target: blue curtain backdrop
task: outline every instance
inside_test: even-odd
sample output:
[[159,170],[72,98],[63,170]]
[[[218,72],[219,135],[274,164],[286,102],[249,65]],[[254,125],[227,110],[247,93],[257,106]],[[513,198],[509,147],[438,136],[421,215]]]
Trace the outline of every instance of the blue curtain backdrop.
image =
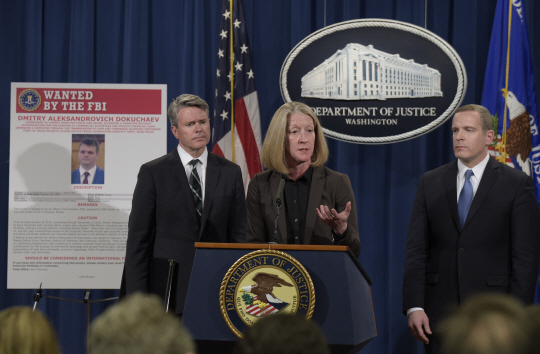
[[[15,305],[32,305],[33,290],[6,290],[6,276],[10,124],[9,108],[10,82],[135,83],[168,84],[168,102],[181,93],[192,93],[202,96],[212,105],[222,0],[46,0],[0,0],[0,164],[0,309]],[[349,175],[356,195],[362,251],[359,259],[373,280],[372,290],[378,334],[362,353],[420,353],[422,348],[410,335],[401,308],[401,289],[406,233],[414,195],[420,176],[425,172],[453,159],[450,122],[417,139],[391,145],[367,146],[328,140],[331,153],[328,167]],[[289,52],[301,39],[324,26],[324,0],[243,0],[252,49],[255,77],[259,96],[262,128],[265,133],[273,113],[283,103],[279,86],[279,75],[282,63]],[[480,102],[496,0],[429,0],[427,7],[427,28],[449,42],[461,56],[468,74],[468,87],[464,104]],[[354,19],[372,18],[395,19],[424,27],[425,0],[328,0],[326,12],[326,25]],[[43,298],[39,306],[52,320],[58,331],[64,353],[85,353],[86,305]],[[522,0],[526,12],[534,70],[540,74],[540,23],[533,20],[540,17],[540,6],[533,0]],[[47,295],[83,300],[84,290],[46,290]],[[116,296],[119,292],[111,290],[94,290],[91,300]],[[95,319],[109,303],[99,303],[91,305],[91,318]],[[173,134],[168,135],[168,151],[177,146]],[[537,74],[536,87],[540,87]]]

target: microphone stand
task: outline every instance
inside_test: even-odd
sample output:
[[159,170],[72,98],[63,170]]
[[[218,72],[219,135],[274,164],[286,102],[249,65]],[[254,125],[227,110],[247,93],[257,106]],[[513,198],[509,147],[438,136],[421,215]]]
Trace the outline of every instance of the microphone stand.
[[33,312],[35,312],[37,305],[39,301],[43,295],[42,296],[42,291],[41,286],[42,288],[42,283],[40,283],[39,289],[37,289],[36,293],[34,295],[34,301]]
[[[59,300],[63,301],[67,301],[86,304],[87,320],[87,340],[88,336],[90,324],[90,303],[109,301],[114,300],[118,300],[118,297],[106,298],[107,299],[90,300],[90,289],[85,290],[84,299],[82,300],[69,299],[43,294],[42,289],[42,285],[41,283],[35,294],[33,298],[34,302],[33,311],[35,311],[38,303],[41,298],[47,298]],[[87,353],[89,352],[88,343],[87,344]]]
[[277,211],[277,215],[275,220],[274,237],[274,242],[272,242],[270,243],[277,244],[279,243],[278,228],[278,220],[280,215],[281,203],[281,199],[279,198],[276,199]]
[[273,242],[269,242],[269,244],[279,244],[278,225],[278,221],[280,214],[281,205],[283,196],[283,192],[285,184],[285,180],[281,178],[277,192],[277,195],[275,200],[276,202],[277,211],[277,215],[275,220],[274,235],[274,240]]

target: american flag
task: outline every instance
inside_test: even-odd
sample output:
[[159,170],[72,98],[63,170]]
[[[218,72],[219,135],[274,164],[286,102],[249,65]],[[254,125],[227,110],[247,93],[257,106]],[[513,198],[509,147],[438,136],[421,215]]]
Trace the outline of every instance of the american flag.
[[[251,49],[247,34],[243,8],[241,0],[232,0],[233,9],[231,9],[229,0],[224,0],[221,20],[217,70],[214,111],[213,145],[213,152],[238,164],[242,168],[244,186],[247,192],[247,186],[251,178],[257,173],[262,171],[260,153],[262,143],[258,98],[255,86],[251,55]],[[234,118],[234,144],[231,136],[231,122]],[[233,59],[231,63],[231,39],[233,43]],[[234,86],[234,90],[231,90],[231,82]],[[230,105],[234,99],[234,106]],[[234,71],[231,76],[231,67]]]

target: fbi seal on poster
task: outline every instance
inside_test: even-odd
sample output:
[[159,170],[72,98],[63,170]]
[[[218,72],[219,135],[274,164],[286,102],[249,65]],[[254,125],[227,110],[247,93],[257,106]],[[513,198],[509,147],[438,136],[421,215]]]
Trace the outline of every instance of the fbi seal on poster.
[[41,97],[37,91],[32,89],[26,89],[19,95],[19,99],[18,99],[20,107],[25,110],[28,111],[33,111],[37,109],[40,105],[41,103]]
[[259,250],[250,253],[237,260],[225,275],[220,288],[220,308],[224,319],[231,330],[237,336],[242,338],[242,331],[248,326],[252,325],[260,318],[278,313],[295,314],[304,316],[309,319],[313,314],[315,303],[315,291],[310,275],[300,263],[293,257],[283,252],[274,250]]

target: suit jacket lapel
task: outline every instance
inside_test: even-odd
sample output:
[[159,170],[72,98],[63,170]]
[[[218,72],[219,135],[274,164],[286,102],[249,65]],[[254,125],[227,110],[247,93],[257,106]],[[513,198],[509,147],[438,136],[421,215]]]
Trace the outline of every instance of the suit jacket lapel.
[[455,225],[458,230],[461,229],[458,210],[457,201],[457,176],[458,172],[457,161],[456,159],[454,162],[449,165],[447,171],[445,172],[443,177],[445,189],[450,211]]
[[213,202],[214,193],[219,180],[220,172],[219,166],[213,154],[209,152],[208,155],[205,182],[205,194],[203,206],[203,211],[201,221],[201,225],[199,234],[199,238],[201,237]]
[[314,167],[313,172],[309,196],[306,217],[306,221],[304,239],[304,244],[310,244],[311,239],[318,216],[315,209],[319,207],[321,202],[322,196],[326,182],[326,180],[323,167]]
[[177,149],[175,148],[172,152],[168,154],[168,161],[170,165],[171,170],[171,174],[178,185],[179,190],[181,191],[182,199],[186,200],[178,200],[177,203],[190,203],[193,207],[185,208],[190,211],[188,217],[192,219],[192,222],[196,223],[197,221],[196,209],[195,204],[193,200],[193,196],[191,192],[189,184],[184,167],[179,156]]
[[479,185],[477,190],[475,194],[464,225],[464,229],[470,220],[474,215],[481,205],[498,176],[497,172],[499,167],[499,163],[495,159],[490,157],[484,171]]
[[[280,239],[278,243],[285,244],[287,243],[286,210],[285,201],[283,199],[282,201],[280,213],[280,216],[278,220],[278,234]],[[270,179],[270,196],[271,200],[270,202],[274,207],[274,221],[277,216],[277,207],[275,203],[275,199],[277,195],[279,184],[282,178],[281,174],[276,172],[272,172]],[[273,233],[270,236],[270,241],[273,241]]]

